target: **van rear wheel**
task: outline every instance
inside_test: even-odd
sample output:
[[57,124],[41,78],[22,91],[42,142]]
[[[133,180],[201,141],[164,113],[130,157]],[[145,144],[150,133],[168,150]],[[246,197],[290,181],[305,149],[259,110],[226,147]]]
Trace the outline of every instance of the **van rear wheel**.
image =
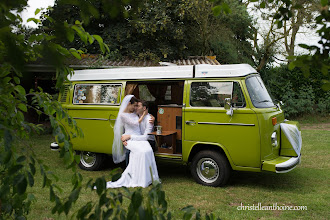
[[102,168],[104,160],[105,160],[105,155],[100,153],[89,152],[85,151],[80,151],[80,160],[79,167],[84,170],[92,171],[99,170]]
[[202,151],[196,154],[192,160],[191,173],[193,177],[198,183],[203,185],[216,187],[217,186],[224,186],[227,182],[229,178],[230,174],[230,166],[225,156],[224,155],[214,151],[206,150],[207,151]]

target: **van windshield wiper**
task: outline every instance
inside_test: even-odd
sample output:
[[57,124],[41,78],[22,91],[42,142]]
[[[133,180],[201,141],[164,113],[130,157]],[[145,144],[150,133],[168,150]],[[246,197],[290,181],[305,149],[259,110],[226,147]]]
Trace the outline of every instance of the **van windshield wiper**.
[[273,103],[272,102],[271,100],[265,100],[259,101],[255,100],[259,103],[269,102]]

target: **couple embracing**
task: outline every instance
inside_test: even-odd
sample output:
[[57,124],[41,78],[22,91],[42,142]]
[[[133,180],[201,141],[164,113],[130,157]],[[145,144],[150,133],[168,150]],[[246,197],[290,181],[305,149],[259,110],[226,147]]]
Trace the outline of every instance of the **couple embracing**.
[[154,155],[151,145],[148,141],[149,134],[152,130],[153,124],[149,123],[155,119],[150,119],[150,116],[146,110],[143,111],[141,107],[137,107],[139,101],[132,95],[127,95],[123,100],[118,114],[114,128],[114,138],[112,150],[113,159],[115,163],[119,163],[125,160],[126,156],[126,151],[129,150],[129,161],[127,166],[120,179],[114,182],[107,182],[107,188],[130,187],[147,187],[154,181],[159,181],[158,173]]

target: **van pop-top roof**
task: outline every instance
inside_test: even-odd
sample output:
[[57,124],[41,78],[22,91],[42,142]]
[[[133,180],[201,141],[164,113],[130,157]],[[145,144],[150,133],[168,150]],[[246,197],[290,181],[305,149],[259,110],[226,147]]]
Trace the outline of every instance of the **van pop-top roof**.
[[257,73],[257,71],[248,64],[215,65],[203,64],[198,65],[182,66],[151,67],[144,67],[104,69],[96,69],[76,70],[74,75],[68,79],[71,81],[80,81],[103,80],[122,80],[145,79],[167,79],[190,78],[206,78],[229,77],[242,77],[248,75],[252,73]]

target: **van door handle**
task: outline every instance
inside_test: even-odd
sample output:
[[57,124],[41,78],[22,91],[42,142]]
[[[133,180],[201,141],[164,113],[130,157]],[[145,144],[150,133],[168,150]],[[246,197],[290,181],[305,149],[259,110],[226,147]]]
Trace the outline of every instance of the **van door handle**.
[[188,125],[196,125],[196,122],[194,121],[186,121],[184,122]]
[[116,121],[116,117],[114,115],[110,114],[109,119],[111,129],[112,128],[114,128],[114,125]]

